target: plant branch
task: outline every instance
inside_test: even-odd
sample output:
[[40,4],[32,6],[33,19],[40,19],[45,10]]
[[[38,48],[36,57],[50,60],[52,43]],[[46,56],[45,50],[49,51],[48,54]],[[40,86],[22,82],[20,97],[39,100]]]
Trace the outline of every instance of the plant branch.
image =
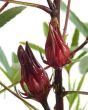
[[8,0],[9,3],[13,3],[22,5],[29,6],[33,7],[38,8],[48,13],[49,14],[52,12],[51,9],[43,5],[32,3],[19,1],[14,1]]
[[58,19],[60,25],[60,4],[61,0],[54,0],[54,3],[56,7],[57,15],[56,15]]
[[26,101],[14,92],[7,87],[0,81],[0,85],[2,86],[11,93],[23,102],[27,105],[34,109],[34,110],[38,110],[38,109]]
[[65,96],[69,94],[75,94],[73,93],[77,94],[88,95],[88,92],[80,91],[64,91],[63,94],[63,96]]
[[71,53],[70,55],[71,57],[75,55],[74,54],[84,47],[88,42],[88,36],[85,41],[77,48],[72,52]]
[[[20,82],[17,82],[8,86],[9,89],[19,83]],[[6,91],[8,89],[3,88],[5,89],[0,90],[0,94]]]
[[63,89],[62,84],[62,69],[58,68],[59,69],[55,70],[55,80],[54,78],[55,82],[54,81],[55,85],[55,89],[56,101],[55,110],[64,110],[63,105],[63,99],[62,92],[63,94],[62,87]]
[[5,2],[4,4],[0,9],[0,13],[4,10],[9,3],[10,2]]
[[71,0],[68,0],[68,2],[66,14],[65,24],[64,24],[63,37],[64,37],[66,33],[68,22],[69,17],[70,9]]
[[59,10],[60,8],[60,4],[61,0],[54,0],[54,3],[57,9]]
[[50,110],[49,106],[47,102],[47,100],[46,100],[41,103],[44,109],[45,110]]
[[55,9],[54,8],[54,5],[51,0],[47,0],[47,2],[51,10]]

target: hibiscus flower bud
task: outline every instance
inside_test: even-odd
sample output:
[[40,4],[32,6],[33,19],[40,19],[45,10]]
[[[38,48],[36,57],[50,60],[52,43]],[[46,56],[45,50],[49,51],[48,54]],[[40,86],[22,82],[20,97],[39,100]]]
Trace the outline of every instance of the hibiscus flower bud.
[[47,64],[56,69],[57,68],[61,67],[68,63],[69,61],[70,55],[70,51],[64,40],[62,35],[61,34],[58,26],[58,22],[56,18],[53,18],[50,23],[49,26],[48,39],[47,37],[45,48],[45,53],[47,61]]
[[28,45],[28,43],[26,43],[25,51],[22,46],[19,46],[18,51],[18,57],[21,67],[21,79],[20,83],[25,93],[23,94],[26,96],[28,97],[26,98],[31,98],[31,97],[28,96],[32,96],[32,98],[36,100],[40,102],[41,102],[46,99],[50,89],[50,85],[48,77],[46,72],[45,71],[35,58],[32,52],[32,51]]

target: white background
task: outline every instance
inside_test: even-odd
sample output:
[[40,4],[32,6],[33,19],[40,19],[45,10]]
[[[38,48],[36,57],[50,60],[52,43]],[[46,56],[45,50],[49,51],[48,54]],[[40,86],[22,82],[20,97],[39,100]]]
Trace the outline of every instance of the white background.
[[[43,32],[42,24],[45,20],[48,24],[49,23],[50,17],[49,15],[42,11],[41,10],[29,7],[22,12],[22,13],[17,16],[12,20],[0,29],[0,45],[4,51],[5,52],[10,64],[11,64],[11,54],[13,51],[16,52],[20,41],[27,41],[31,42],[36,43],[41,46],[44,47],[45,42],[45,38]],[[28,108],[20,101],[11,94],[8,92],[6,92],[4,96],[4,94],[1,95],[0,93],[0,109],[5,110],[28,110]],[[87,22],[88,22],[88,1],[86,0],[72,0],[71,7],[71,8],[82,21]],[[74,68],[72,68],[71,74],[72,80],[71,80],[73,83],[76,78],[78,82],[79,78],[80,80],[81,75],[78,70],[77,65],[75,65]],[[74,25],[69,22],[68,29],[67,33],[69,37],[68,42],[69,45],[70,43],[71,36],[73,33],[74,29]],[[84,103],[88,103],[88,97],[86,96],[81,96],[80,108],[81,107],[82,107],[86,104]],[[66,89],[68,88],[67,85],[67,75],[64,69],[63,71],[63,83]],[[49,103],[50,105],[52,110],[53,110],[54,102],[54,97],[52,93],[51,93],[49,97]],[[6,77],[1,73],[0,74],[0,80],[1,80],[7,85],[11,84],[10,83]],[[29,2],[30,1],[37,3],[39,3],[47,5],[47,4],[46,0],[25,0]],[[88,86],[87,82],[88,80],[87,76],[83,86],[82,89],[83,90],[88,91]],[[64,14],[61,14],[61,31],[63,31],[64,19]],[[65,110],[68,110],[68,104],[66,100],[65,101]],[[10,8],[11,7],[16,6],[13,4],[9,4],[7,8],[6,9]],[[42,110],[41,105],[37,103],[36,107],[40,108],[40,110]],[[81,39],[79,43],[83,42],[84,38],[81,34]],[[36,57],[39,57],[39,54],[37,53],[35,53]],[[0,6],[4,3],[0,2]],[[67,2],[67,0],[63,0],[66,2]],[[88,110],[87,108],[86,106],[86,110]],[[75,72],[74,70],[75,67]],[[74,108],[72,109],[74,110]]]

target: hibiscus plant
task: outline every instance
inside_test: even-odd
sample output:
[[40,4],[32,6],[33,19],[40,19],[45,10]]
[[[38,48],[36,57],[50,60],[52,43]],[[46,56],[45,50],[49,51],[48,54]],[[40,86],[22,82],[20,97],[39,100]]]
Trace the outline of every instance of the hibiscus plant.
[[[30,42],[30,38],[25,42],[20,42],[17,52],[18,53],[12,53],[12,58],[13,58],[12,62],[12,66],[9,66],[6,56],[2,49],[0,47],[0,70],[1,70],[3,74],[5,74],[7,78],[11,81],[11,85],[7,86],[1,81],[0,80],[0,85],[5,89],[1,89],[0,92],[1,93],[5,92],[6,90],[13,94],[15,96],[20,100],[31,110],[38,110],[38,107],[34,106],[34,105],[29,103],[26,99],[31,99],[36,101],[40,103],[44,109],[45,110],[52,110],[50,109],[59,110],[66,110],[66,108],[64,108],[64,97],[66,97],[68,101],[69,105],[69,110],[72,110],[73,103],[75,102],[75,98],[77,101],[74,110],[84,110],[85,108],[85,104],[83,108],[80,108],[80,98],[79,94],[84,95],[88,95],[88,92],[84,91],[80,91],[82,85],[85,79],[86,74],[88,71],[87,53],[88,51],[85,47],[85,50],[84,47],[88,42],[88,37],[87,39],[88,33],[88,28],[87,24],[84,23],[80,21],[80,20],[70,9],[71,0],[67,0],[67,7],[65,4],[62,0],[46,0],[47,6],[35,3],[30,3],[31,0],[28,2],[21,1],[15,0],[17,1],[11,0],[3,0],[3,4],[0,8],[0,27],[4,26],[5,24],[11,20],[28,6],[32,7],[37,8],[44,11],[50,16],[50,20],[49,23],[44,22],[43,25],[44,32],[46,37],[46,41],[44,47],[45,48],[40,47],[38,44],[34,44]],[[83,73],[78,84],[75,81],[73,85],[71,82],[70,71],[74,64],[75,64],[78,62],[80,63],[80,67]],[[68,20],[72,20],[71,21],[75,26],[75,30],[73,36],[71,40],[71,45],[67,45],[67,36],[68,38],[67,32],[66,34],[68,24]],[[53,108],[50,108],[47,99],[49,95],[49,94],[52,89],[53,89],[53,93],[55,94],[55,100],[56,100]],[[64,68],[67,73],[68,77],[68,89],[67,91],[63,85],[63,79],[62,74],[65,71],[62,71]],[[64,26],[62,31],[60,27],[61,27],[60,18],[60,14],[63,10],[66,14]],[[45,67],[37,60],[37,58],[33,52],[33,50],[35,50],[39,52],[41,58],[43,63],[44,63]],[[78,44],[79,40],[80,33],[82,33],[85,38],[84,42],[80,45]],[[15,8],[6,9],[10,3],[17,4],[21,5],[22,6],[13,7]],[[48,74],[48,69],[54,70],[53,71],[53,73],[51,70],[51,77],[49,78]],[[17,86],[19,83],[22,89],[21,91],[19,87],[17,87]],[[13,92],[11,89],[11,86],[15,88]],[[75,89],[75,85],[77,85],[77,89]],[[77,52],[81,50],[81,52]]]

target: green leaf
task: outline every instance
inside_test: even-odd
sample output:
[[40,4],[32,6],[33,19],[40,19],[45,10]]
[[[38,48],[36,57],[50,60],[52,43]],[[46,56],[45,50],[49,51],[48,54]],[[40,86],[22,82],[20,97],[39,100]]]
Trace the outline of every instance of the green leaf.
[[13,51],[12,56],[12,63],[18,63],[18,57],[17,56]]
[[76,59],[79,60],[87,54],[86,50],[85,52],[84,50],[79,56],[78,55]]
[[[43,48],[33,43],[29,43],[29,46],[33,49],[44,54],[45,52]],[[20,42],[20,43],[25,45],[25,42]]]
[[11,79],[12,83],[16,83],[16,82],[20,81],[21,77],[21,73],[20,69],[21,71],[19,63],[14,63],[11,67],[13,74],[12,78]]
[[70,70],[72,66],[74,63],[72,62],[71,64],[67,64],[65,67],[66,70],[69,74],[70,72]]
[[11,8],[7,10],[0,14],[0,27],[4,26],[4,25],[12,19],[17,15],[23,11],[26,7],[22,6],[18,6],[18,7]]
[[[73,86],[70,81],[71,79],[68,80],[68,81],[70,89],[68,90],[73,91],[75,90],[76,83],[76,79],[73,84]],[[70,104],[71,102],[71,101],[74,96],[73,94],[69,95],[68,94],[67,98],[69,102]]]
[[68,89],[71,90],[71,85],[70,74],[68,72]]
[[79,65],[79,70],[81,73],[85,73],[88,72],[88,56],[85,56],[80,60]]
[[12,71],[6,57],[4,52],[3,51],[1,47],[0,48],[0,63],[3,65],[7,72],[10,78],[12,75]]
[[12,72],[11,76],[10,73],[5,70],[0,66],[0,69],[6,76],[12,83],[16,83],[16,82],[20,81],[21,77],[21,76],[20,72],[21,74],[20,70],[20,66],[17,70],[17,65],[15,64],[16,65],[11,67]]
[[[77,28],[77,30],[78,28],[81,33],[82,31],[82,33],[86,38],[88,35],[88,29],[86,25],[85,27],[85,24],[81,21],[80,20],[74,13],[74,11],[73,13],[70,9],[70,16],[69,17],[71,21]],[[65,12],[66,12],[66,8],[67,8],[65,3],[62,1],[61,2],[61,10]]]
[[13,52],[12,55],[12,64],[11,68],[13,73],[13,77],[11,79],[13,83],[20,81],[21,77],[20,64],[19,64],[17,55]]
[[29,89],[26,83],[24,81],[23,86],[24,90],[28,93],[31,94]]
[[[85,56],[87,54],[88,50],[84,50],[81,54],[80,52],[80,56],[79,54],[75,59],[73,59],[72,63],[65,66],[65,68],[69,74],[71,68],[73,65],[74,64],[77,62],[79,62],[81,58]],[[83,72],[82,71],[82,73],[83,73]]]
[[88,28],[88,22],[86,23],[84,23],[87,28]]
[[44,34],[47,38],[48,35],[49,27],[47,23],[45,21],[43,24],[43,28]]
[[75,109],[75,110],[79,110],[80,100],[79,94],[78,97],[77,103]]
[[76,47],[77,49],[79,38],[79,30],[76,28],[73,35],[72,40],[71,47],[70,48],[72,52]]
[[[17,57],[15,53],[12,54],[12,66],[10,67],[9,63],[8,62],[4,52],[3,52],[2,48],[0,47],[0,62],[2,64],[2,66],[0,66],[0,69],[7,77],[12,83],[15,83],[18,82],[20,80],[20,66],[19,63],[17,63],[18,62]],[[2,67],[2,66],[4,66]],[[3,67],[5,67],[3,68]]]
[[41,47],[35,44],[31,43],[29,43],[30,47],[33,49],[38,51],[42,53],[45,53],[44,49]]
[[[79,94],[74,94],[76,93],[72,94],[71,94],[67,96],[68,102],[69,100],[69,104],[70,110],[72,106],[78,95]],[[76,91],[80,91],[81,88],[85,78],[86,74],[83,74],[83,75],[80,80],[77,87]]]
[[6,70],[2,69],[4,68],[0,66],[0,70],[5,74],[8,79],[9,79],[12,83],[11,78],[9,74]]
[[73,84],[72,91],[74,91],[76,86],[76,79]]

